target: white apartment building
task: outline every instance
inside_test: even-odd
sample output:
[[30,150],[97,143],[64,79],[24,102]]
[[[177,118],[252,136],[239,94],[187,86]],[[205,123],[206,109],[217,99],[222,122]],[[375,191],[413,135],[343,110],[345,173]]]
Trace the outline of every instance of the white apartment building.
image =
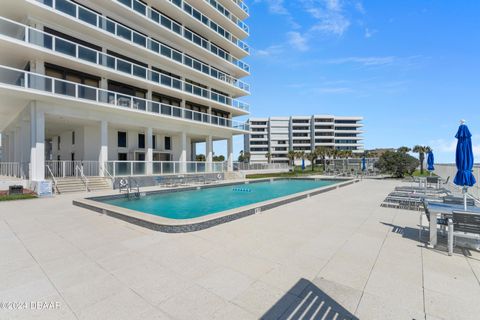
[[[240,79],[250,74],[249,66],[241,60],[249,55],[249,47],[243,40],[249,36],[249,29],[243,20],[249,16],[247,6],[239,0],[2,0],[0,12],[0,129],[3,151],[3,161],[27,164],[25,175],[34,181],[44,180],[50,175],[70,175],[80,161],[90,175],[103,175],[121,171],[144,174],[183,173],[212,170],[213,141],[223,140],[227,145],[228,170],[232,170],[233,152],[232,136],[248,133],[248,124],[236,121],[235,117],[249,114],[249,105],[237,99],[250,93],[249,85]],[[196,163],[193,171],[191,161],[195,159],[195,144],[206,143],[206,165],[199,169]]]
[[248,122],[250,127],[250,132],[245,135],[245,143],[244,150],[250,152],[250,163],[268,163],[267,154],[270,154],[272,163],[288,163],[288,152],[292,150],[309,152],[314,149],[321,146],[339,150],[350,150],[355,153],[359,153],[363,152],[364,148],[362,135],[363,131],[362,117],[343,117],[331,115],[315,115],[311,116],[272,117],[268,118],[250,118]]

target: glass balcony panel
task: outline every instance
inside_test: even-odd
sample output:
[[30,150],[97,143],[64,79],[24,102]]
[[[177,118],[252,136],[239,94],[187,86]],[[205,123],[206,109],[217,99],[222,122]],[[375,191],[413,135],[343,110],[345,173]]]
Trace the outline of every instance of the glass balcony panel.
[[184,118],[192,120],[193,118],[193,112],[191,110],[185,109],[184,112]]
[[117,68],[115,68],[119,71],[124,72],[128,74],[131,74],[132,64],[126,61],[121,60],[117,59]]
[[76,95],[75,85],[73,83],[69,83],[62,80],[55,79],[54,82],[54,93],[62,95],[66,95],[68,96],[75,97]]
[[74,44],[59,38],[55,38],[55,51],[72,56],[76,57],[76,45]]
[[172,82],[170,77],[164,75],[160,75],[160,82],[163,86],[164,85],[171,87],[172,86]]
[[140,2],[138,1],[134,1],[133,4],[133,9],[137,12],[143,15],[146,15],[146,6]]
[[117,25],[117,35],[125,39],[130,40],[131,40],[132,36],[132,31],[120,25]]
[[79,47],[78,50],[78,58],[93,63],[97,63],[97,51],[93,50],[83,47]]
[[139,110],[146,111],[146,101],[144,99],[134,98],[133,99],[133,108]]
[[172,115],[172,107],[167,105],[162,104],[161,107],[161,113],[165,115],[170,115],[168,116]]
[[161,49],[161,54],[168,57],[171,57],[172,51],[171,49],[165,46],[162,46]]
[[79,18],[79,19],[89,24],[96,26],[97,24],[97,18],[96,14],[84,8],[80,7],[78,7],[79,13],[78,12]]
[[182,85],[181,81],[176,79],[172,79],[172,87],[176,89],[181,90]]
[[130,96],[119,94],[118,93],[116,99],[116,104],[121,107],[131,108],[132,107],[131,104],[132,101]]
[[172,58],[176,61],[182,63],[182,56],[179,52],[173,51],[172,54]]
[[173,162],[165,162],[162,164],[163,168],[163,173],[166,174],[171,174],[175,173],[174,164]]
[[135,65],[133,65],[133,74],[136,76],[146,79],[147,77],[147,70],[146,68]]
[[131,162],[125,162],[119,161],[121,162],[115,162],[115,171],[114,171],[116,175],[123,176],[131,175]]
[[79,86],[78,91],[79,98],[95,101],[96,101],[97,92],[95,88],[88,87],[84,86]]
[[160,47],[159,43],[155,42],[150,40],[149,42],[148,40],[148,48],[152,51],[156,53],[159,53],[160,51]]
[[162,163],[160,162],[153,162],[152,165],[153,174],[161,174],[162,172]]
[[172,108],[172,115],[176,117],[182,117],[182,110],[179,108]]
[[151,108],[150,112],[156,113],[160,113],[160,104],[156,102],[152,102],[151,104]]
[[161,22],[160,21],[160,17],[159,13],[153,10],[151,10],[151,19],[157,23]]
[[144,36],[137,33],[133,33],[133,42],[141,46],[146,47],[146,43],[147,39]]
[[66,14],[71,16],[76,17],[76,5],[70,2],[63,0],[56,0],[55,3],[55,8],[60,11]]

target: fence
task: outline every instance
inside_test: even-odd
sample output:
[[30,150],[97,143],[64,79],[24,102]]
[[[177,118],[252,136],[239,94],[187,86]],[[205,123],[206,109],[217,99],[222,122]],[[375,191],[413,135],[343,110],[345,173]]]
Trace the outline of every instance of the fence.
[[191,174],[206,173],[222,173],[226,171],[227,167],[224,162],[212,162],[210,163],[198,161],[189,161],[185,162],[175,161],[155,161],[151,162],[143,161],[109,161],[105,163],[105,167],[109,174],[114,177],[121,176],[134,176],[157,175]]
[[[461,187],[458,187],[453,184],[453,180],[456,174],[457,169],[455,164],[435,164],[435,168],[434,173],[439,176],[443,179],[447,179],[449,176],[449,183],[450,187],[458,188],[459,192],[461,189]],[[474,165],[473,169],[473,173],[478,183],[472,187],[468,188],[468,192],[476,198],[480,198],[480,184],[479,186],[480,180],[480,165]]]
[[289,169],[290,167],[288,164],[284,163],[252,163],[234,162],[233,167],[234,171],[239,171],[260,170],[272,170],[279,169],[277,170],[285,169]]
[[[362,158],[356,158],[352,159],[330,159],[324,160],[325,164],[325,170],[333,172],[359,172],[363,171],[362,168]],[[370,172],[375,172],[379,170],[374,167],[379,158],[365,158],[365,171]]]
[[21,178],[23,179],[28,178],[29,167],[29,163],[9,162],[0,162],[0,177],[10,177]]
[[78,175],[75,169],[78,165],[79,168],[83,168],[83,174],[86,176],[99,176],[99,171],[100,169],[98,161],[85,161],[81,160],[71,161],[50,161],[45,161],[46,168],[48,166],[50,170],[45,171],[47,177],[52,175],[57,178],[72,177]]

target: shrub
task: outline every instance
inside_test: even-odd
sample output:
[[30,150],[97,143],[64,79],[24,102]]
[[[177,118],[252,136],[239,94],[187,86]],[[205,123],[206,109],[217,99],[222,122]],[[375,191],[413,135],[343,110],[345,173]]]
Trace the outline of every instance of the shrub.
[[408,154],[403,152],[399,152],[387,151],[381,156],[375,166],[384,173],[390,174],[396,178],[402,178],[406,175],[412,175],[415,170],[419,165],[419,160],[412,156]]

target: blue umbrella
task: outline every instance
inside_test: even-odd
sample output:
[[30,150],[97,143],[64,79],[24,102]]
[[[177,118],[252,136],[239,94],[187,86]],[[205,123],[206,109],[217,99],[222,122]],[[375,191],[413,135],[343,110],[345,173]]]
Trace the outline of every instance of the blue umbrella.
[[362,171],[366,171],[366,159],[364,156],[362,159]]
[[305,159],[302,158],[302,164],[301,167],[303,171],[305,168]]
[[432,151],[430,151],[427,156],[427,170],[432,171],[434,171],[435,170],[434,165],[434,156]]
[[454,179],[454,183],[459,186],[463,186],[464,202],[464,209],[467,210],[467,203],[466,199],[467,195],[467,188],[472,186],[477,182],[472,172],[474,162],[474,158],[472,149],[471,134],[467,126],[465,125],[463,119],[455,137],[458,139],[456,150],[456,165],[458,170]]

